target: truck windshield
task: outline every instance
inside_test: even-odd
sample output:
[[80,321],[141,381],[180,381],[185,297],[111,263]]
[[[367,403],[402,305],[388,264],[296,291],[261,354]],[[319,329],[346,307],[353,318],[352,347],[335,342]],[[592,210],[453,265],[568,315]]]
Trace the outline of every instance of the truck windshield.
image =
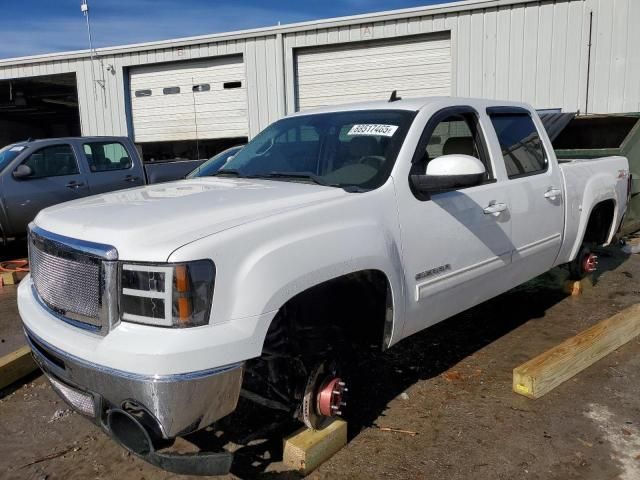
[[213,175],[217,172],[239,151],[244,147],[242,146],[234,146],[218,154],[206,161],[201,165],[189,173],[185,178],[193,178],[209,176]]
[[276,122],[261,132],[217,172],[218,177],[226,175],[250,178],[271,178],[275,180],[309,182],[344,188],[350,188],[356,191],[378,188],[387,180],[410,125],[416,113],[411,111],[391,110],[362,110],[297,116],[286,118]]
[[19,155],[21,151],[26,147],[18,145],[13,144],[15,145],[10,145],[0,149],[0,171],[4,170],[4,169],[15,157]]

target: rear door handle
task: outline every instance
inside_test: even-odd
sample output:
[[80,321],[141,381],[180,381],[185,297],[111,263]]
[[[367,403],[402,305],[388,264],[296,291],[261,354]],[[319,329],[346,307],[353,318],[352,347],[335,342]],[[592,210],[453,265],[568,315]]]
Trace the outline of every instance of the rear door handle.
[[72,181],[68,183],[67,182],[66,187],[72,189],[76,189],[84,186],[84,183],[82,182]]
[[125,177],[125,181],[130,182],[138,182],[140,179],[140,177],[136,176],[128,175]]
[[554,187],[549,187],[546,192],[545,191],[544,197],[548,199],[554,200],[558,197],[562,197],[562,190],[559,189]]
[[490,214],[496,216],[500,215],[499,214],[507,209],[507,205],[504,203],[492,203],[483,209],[484,214],[488,215]]

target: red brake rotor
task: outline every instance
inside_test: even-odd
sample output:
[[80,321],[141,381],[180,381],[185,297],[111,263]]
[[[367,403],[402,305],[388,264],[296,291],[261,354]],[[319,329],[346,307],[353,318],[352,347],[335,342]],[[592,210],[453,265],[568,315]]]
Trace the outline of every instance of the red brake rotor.
[[317,410],[320,415],[330,417],[343,414],[340,410],[341,406],[346,406],[346,402],[343,401],[345,393],[348,389],[346,389],[345,384],[340,377],[327,378],[319,390],[317,397]]
[[593,253],[589,253],[584,257],[582,267],[585,273],[592,273],[596,271],[598,263],[598,256]]
[[320,363],[312,372],[308,378],[301,407],[299,419],[304,422],[307,427],[319,430],[327,426],[330,422],[332,418],[342,414],[341,407],[346,406],[344,399],[347,389],[344,382],[337,374],[335,368],[328,368],[325,363]]

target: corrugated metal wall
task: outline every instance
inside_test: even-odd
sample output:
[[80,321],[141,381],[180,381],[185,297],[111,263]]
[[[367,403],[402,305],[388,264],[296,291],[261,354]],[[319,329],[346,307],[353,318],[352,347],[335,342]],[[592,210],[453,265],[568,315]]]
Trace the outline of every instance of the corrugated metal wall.
[[96,81],[104,79],[104,89],[97,83],[93,88],[92,63],[89,59],[62,60],[5,67],[0,66],[0,79],[28,77],[58,73],[76,72],[82,130],[84,135],[127,135],[131,132],[130,128],[128,88],[128,68],[132,66],[168,62],[174,62],[209,57],[241,54],[245,60],[250,134],[254,135],[267,125],[284,114],[284,98],[283,83],[278,77],[278,72],[282,72],[282,61],[278,62],[276,47],[277,36],[271,36],[244,40],[212,43],[185,47],[158,49],[117,55],[101,56],[100,61],[93,61]]
[[525,4],[504,6],[472,11],[399,19],[390,21],[300,32],[285,36],[288,112],[294,111],[295,103],[295,80],[294,49],[306,47],[445,31],[451,31],[452,45],[454,95],[526,101],[538,108],[562,108],[567,111],[586,110],[587,67],[589,28],[589,13],[593,11],[593,27],[588,112],[601,113],[640,110],[640,20],[640,0],[550,0]]
[[[77,72],[82,130],[85,135],[125,135],[129,133],[127,86],[127,66],[178,61],[221,55],[243,54],[246,67],[250,135],[254,135],[272,121],[295,109],[295,49],[300,48],[445,31],[451,32],[453,94],[528,101],[538,108],[560,107],[566,110],[585,110],[586,103],[589,14],[593,10],[593,29],[589,89],[589,112],[600,113],[640,110],[640,0],[549,0],[513,5],[503,5],[510,0],[499,0],[482,4],[489,7],[464,12],[457,6],[451,12],[428,15],[413,12],[395,15],[391,20],[367,23],[367,16],[332,28],[302,26],[297,32],[283,27],[282,32],[272,32],[268,35],[180,47],[170,46],[144,51],[135,51],[102,57],[102,66],[94,62],[96,78],[101,79],[104,70],[105,88],[92,86],[91,60],[78,58],[0,66],[0,79],[23,77],[69,72]],[[113,64],[113,74],[105,69]]]

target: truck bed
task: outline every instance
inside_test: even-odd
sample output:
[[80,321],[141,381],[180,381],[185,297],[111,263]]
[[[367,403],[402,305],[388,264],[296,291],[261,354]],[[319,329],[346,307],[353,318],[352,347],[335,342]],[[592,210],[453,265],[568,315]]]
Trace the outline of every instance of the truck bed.
[[[577,253],[580,247],[589,215],[582,215],[582,205],[587,203],[584,199],[593,198],[595,191],[603,191],[603,186],[614,184],[616,202],[614,216],[614,225],[607,238],[607,244],[611,242],[625,212],[628,183],[628,163],[626,158],[621,156],[609,156],[599,158],[567,159],[560,162],[560,169],[563,175],[564,189],[566,193],[565,204],[565,227],[563,235],[563,245],[558,258],[558,264],[571,260]],[[588,204],[595,204],[599,202],[593,200]]]

